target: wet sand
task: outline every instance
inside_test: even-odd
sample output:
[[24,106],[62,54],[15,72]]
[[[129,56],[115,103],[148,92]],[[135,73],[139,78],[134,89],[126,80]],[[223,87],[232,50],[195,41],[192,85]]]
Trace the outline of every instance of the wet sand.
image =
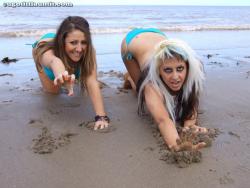
[[[93,132],[90,125],[85,123],[93,121],[94,114],[90,100],[86,93],[82,96],[76,87],[74,97],[68,97],[63,93],[58,96],[42,93],[40,82],[35,72],[35,67],[26,65],[24,60],[8,65],[0,65],[0,74],[12,74],[13,76],[4,75],[0,77],[0,161],[0,185],[4,188],[16,187],[20,188],[33,187],[39,188],[46,187],[51,188],[58,187],[62,188],[75,187],[107,187],[111,188],[124,187],[190,187],[197,188],[201,186],[205,188],[234,187],[248,188],[250,181],[248,177],[250,177],[250,103],[249,99],[250,93],[250,78],[248,78],[250,69],[250,60],[247,53],[240,55],[239,50],[231,49],[235,52],[230,56],[224,51],[217,50],[200,53],[205,64],[206,76],[205,90],[201,100],[199,119],[199,125],[220,130],[219,136],[213,141],[211,146],[201,150],[202,160],[198,163],[192,163],[186,168],[179,168],[174,164],[170,164],[161,159],[162,155],[157,139],[154,135],[155,128],[150,119],[137,116],[136,98],[131,90],[125,91],[119,88],[122,84],[118,74],[102,73],[99,78],[109,86],[102,87],[103,95],[107,112],[111,119],[112,129],[104,134],[100,132]],[[34,152],[34,141],[44,135],[48,137],[47,143],[52,143],[52,148],[56,145],[58,149],[40,154]],[[26,73],[22,68],[17,66],[19,62],[26,66]],[[58,144],[62,134],[65,138],[62,144]],[[115,84],[106,80],[118,80]]]

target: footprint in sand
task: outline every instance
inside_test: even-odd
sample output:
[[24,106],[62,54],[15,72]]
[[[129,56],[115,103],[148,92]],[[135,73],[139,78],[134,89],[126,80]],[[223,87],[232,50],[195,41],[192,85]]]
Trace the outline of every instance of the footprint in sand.
[[238,125],[244,127],[248,128],[250,124],[250,121],[248,120],[240,122],[239,121]]
[[10,89],[8,90],[10,91],[17,90],[21,87],[14,87]]
[[155,148],[154,148],[150,146],[149,146],[145,148],[144,147],[144,151],[154,151]]
[[40,119],[33,119],[33,118],[29,120],[28,124],[32,127],[41,127],[39,128],[43,127],[43,121]]
[[62,107],[71,108],[81,107],[80,106],[80,104],[61,104]]
[[219,181],[221,185],[223,184],[227,185],[225,184],[233,184],[234,182],[234,180],[230,177],[230,173],[228,172],[227,174],[222,177],[219,178]]
[[128,89],[124,89],[124,88],[119,87],[118,86],[117,91],[118,89],[117,94],[124,93],[129,93],[129,90]]
[[103,133],[107,133],[112,132],[116,130],[116,126],[115,128],[114,126],[110,124],[107,128],[94,130],[94,128],[95,122],[93,121],[87,121],[89,122],[84,122],[78,125],[81,127],[83,126],[85,127],[89,130],[94,131],[92,132]]
[[38,122],[38,123],[42,124],[44,122],[40,119],[29,119],[31,120],[27,123],[30,124],[34,124]]
[[35,138],[32,140],[32,144],[31,148],[34,153],[41,154],[48,154],[52,153],[56,150],[71,143],[71,137],[78,135],[77,133],[65,132],[60,134],[59,136],[55,137],[48,128],[44,126],[44,127],[41,128],[42,132],[42,133],[37,136],[37,138]]
[[228,132],[229,135],[237,137],[239,140],[240,138],[240,136],[238,134],[231,131]]
[[3,100],[5,101],[1,101],[1,103],[5,104],[9,104],[13,102],[13,100]]
[[50,114],[55,115],[57,115],[61,113],[63,111],[59,110],[48,109],[48,112],[49,110]]

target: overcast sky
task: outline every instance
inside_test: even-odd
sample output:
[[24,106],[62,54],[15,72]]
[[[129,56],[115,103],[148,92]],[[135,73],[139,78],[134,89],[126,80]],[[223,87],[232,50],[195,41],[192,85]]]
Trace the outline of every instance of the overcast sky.
[[[205,5],[224,6],[250,6],[250,0],[82,0],[84,1],[76,0],[32,0],[35,2],[71,2],[75,5]],[[0,2],[28,2],[33,1],[31,0],[0,0]]]
[[[248,5],[249,7],[250,3],[250,0],[89,0],[91,1],[87,1],[80,3],[83,4],[93,4],[98,5],[105,4],[110,5],[115,4],[120,5],[124,4],[129,5],[136,5],[134,4],[143,5]],[[77,0],[75,1],[70,1],[73,2],[77,2]]]

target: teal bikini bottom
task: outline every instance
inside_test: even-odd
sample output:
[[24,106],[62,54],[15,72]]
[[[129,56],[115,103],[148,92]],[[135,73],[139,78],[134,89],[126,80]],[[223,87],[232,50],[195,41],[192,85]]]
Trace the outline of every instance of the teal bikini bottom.
[[[165,33],[164,33],[158,29],[154,28],[136,28],[132,30],[126,35],[125,39],[127,47],[128,50],[128,46],[133,39],[134,38],[138,35],[142,33],[149,32],[158,33],[164,36],[166,36]],[[124,54],[122,54],[122,57],[123,61],[128,60],[132,60],[133,58],[133,54],[127,50],[128,51]]]
[[51,37],[51,39],[55,38],[56,34],[54,33],[47,33],[45,34],[38,40],[32,44],[33,49],[34,48],[38,46],[37,45],[41,40],[46,39],[50,39]]

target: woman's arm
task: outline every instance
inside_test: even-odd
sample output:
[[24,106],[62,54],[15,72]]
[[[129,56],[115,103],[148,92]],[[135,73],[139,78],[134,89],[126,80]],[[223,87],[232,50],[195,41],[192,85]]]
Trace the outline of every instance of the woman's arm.
[[[41,61],[40,62],[42,65],[47,67],[51,69],[53,72],[55,76],[56,77],[63,73],[65,71],[65,67],[63,63],[59,58],[55,56],[52,50],[50,50],[46,51],[41,57]],[[63,81],[62,79],[61,81]]]
[[151,84],[149,84],[145,86],[144,92],[146,104],[148,109],[152,115],[159,127],[159,129],[165,141],[169,148],[176,148],[177,144],[176,140],[180,138],[179,137],[175,126],[173,122],[170,118],[168,113],[163,102],[163,97],[155,90]]
[[65,85],[68,91],[68,95],[70,96],[73,95],[73,87],[75,79],[75,74],[69,75],[68,72],[67,72],[63,63],[59,58],[55,56],[52,50],[47,50],[41,57],[41,59],[40,64],[49,68],[53,71],[55,77],[54,81],[54,85],[66,84]]
[[192,143],[187,146],[188,145],[177,145],[177,140],[180,139],[175,125],[172,120],[171,120],[163,102],[163,97],[154,89],[152,85],[149,84],[145,86],[145,88],[144,93],[147,107],[157,123],[160,131],[169,149],[176,151],[185,150],[196,150],[201,148],[205,146],[205,143],[202,142],[195,145],[192,144]]
[[[95,65],[94,69],[91,74],[86,80],[86,84],[87,90],[91,99],[96,115],[101,116],[106,116],[105,110],[104,109],[103,100],[101,92],[97,78],[96,66]],[[107,127],[109,122],[104,120],[105,119],[101,119],[96,121],[94,129],[102,129],[106,127]]]

